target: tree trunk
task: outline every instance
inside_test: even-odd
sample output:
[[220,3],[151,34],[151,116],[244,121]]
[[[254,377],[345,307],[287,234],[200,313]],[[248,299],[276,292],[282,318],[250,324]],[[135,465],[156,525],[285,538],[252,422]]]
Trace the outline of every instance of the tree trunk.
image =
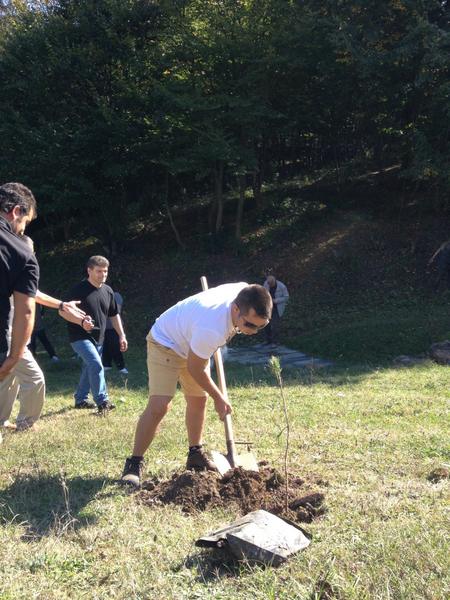
[[265,171],[266,153],[266,140],[264,136],[262,136],[260,145],[256,144],[255,151],[257,158],[257,166],[255,170],[252,174],[252,189],[255,207],[257,210],[260,206],[261,200],[261,194],[262,184],[264,180]]
[[241,240],[242,233],[242,229],[243,211],[245,198],[246,178],[245,174],[238,175],[239,187],[239,197],[237,206],[236,219],[235,234],[235,238],[238,242]]
[[336,145],[333,145],[333,154],[335,166],[336,184],[336,188],[338,193],[342,192],[341,191],[341,175],[340,162]]
[[219,160],[215,170],[215,196],[216,210],[215,233],[217,233],[221,230],[223,222],[223,184],[224,164],[222,160]]
[[255,204],[255,208],[258,209],[261,204],[261,194],[263,178],[262,169],[262,163],[259,169],[253,172],[252,184],[252,188],[253,196]]
[[71,231],[72,219],[68,218],[63,220],[63,228],[64,240],[67,242],[70,238]]
[[180,248],[185,249],[186,247],[182,241],[178,230],[174,221],[169,202],[169,174],[166,170],[164,185],[164,192],[163,190],[164,198],[164,203],[171,227],[174,233],[176,241]]

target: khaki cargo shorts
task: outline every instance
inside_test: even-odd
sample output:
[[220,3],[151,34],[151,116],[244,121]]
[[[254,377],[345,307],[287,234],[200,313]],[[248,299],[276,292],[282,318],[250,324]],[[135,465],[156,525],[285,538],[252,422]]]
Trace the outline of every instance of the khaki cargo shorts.
[[[147,339],[147,364],[149,380],[149,396],[168,396],[173,397],[176,391],[178,381],[185,396],[207,397],[207,394],[193,378],[188,371],[187,366],[187,360],[172,350],[156,342],[149,332]],[[208,363],[208,373],[209,371],[209,361]]]

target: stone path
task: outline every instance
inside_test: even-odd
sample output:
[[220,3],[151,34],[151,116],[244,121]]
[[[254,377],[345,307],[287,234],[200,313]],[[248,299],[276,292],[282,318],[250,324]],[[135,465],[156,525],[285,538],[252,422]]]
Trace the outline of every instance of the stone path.
[[275,356],[279,357],[282,368],[290,367],[297,368],[320,368],[333,366],[332,362],[310,356],[284,346],[278,345],[257,344],[246,347],[227,347],[226,351],[224,354],[224,360],[230,362],[236,362],[247,365],[267,365],[271,356]]

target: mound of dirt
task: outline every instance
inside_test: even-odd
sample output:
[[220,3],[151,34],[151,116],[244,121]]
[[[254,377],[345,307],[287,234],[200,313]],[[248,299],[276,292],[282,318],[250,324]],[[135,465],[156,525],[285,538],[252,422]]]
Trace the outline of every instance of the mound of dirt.
[[[190,514],[215,507],[236,506],[242,515],[255,510],[263,509],[296,522],[310,522],[325,511],[323,494],[312,489],[313,482],[308,483],[295,475],[289,476],[287,492],[288,506],[286,510],[286,486],[284,477],[274,469],[264,465],[259,472],[244,470],[240,468],[233,469],[222,477],[216,472],[204,471],[200,472],[188,471],[174,474],[169,480],[161,481],[155,478],[145,482],[139,496],[139,501],[148,505],[152,505],[173,503],[181,507],[183,512]],[[324,482],[316,481],[316,485]]]

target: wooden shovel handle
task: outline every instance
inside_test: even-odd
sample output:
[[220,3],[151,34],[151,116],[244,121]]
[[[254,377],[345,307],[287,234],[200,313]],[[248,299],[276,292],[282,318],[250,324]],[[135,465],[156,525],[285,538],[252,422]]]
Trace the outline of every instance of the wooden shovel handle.
[[[224,419],[225,434],[227,449],[227,454],[231,467],[234,468],[238,465],[236,459],[237,455],[234,437],[231,415],[227,414]],[[218,386],[224,397],[228,402],[228,394],[221,352],[219,347],[214,354],[215,363],[218,380]],[[201,280],[202,288],[204,291],[208,289],[208,283],[206,277],[202,275]]]

